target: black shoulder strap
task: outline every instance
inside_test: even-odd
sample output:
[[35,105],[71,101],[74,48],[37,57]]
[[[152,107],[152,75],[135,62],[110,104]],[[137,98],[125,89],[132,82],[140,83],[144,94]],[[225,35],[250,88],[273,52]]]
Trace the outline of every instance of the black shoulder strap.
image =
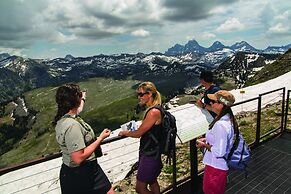
[[160,105],[156,105],[154,106],[149,108],[145,114],[144,119],[148,113],[151,109],[155,108],[159,110],[160,110],[160,111],[163,117],[164,113],[165,115],[164,108]]

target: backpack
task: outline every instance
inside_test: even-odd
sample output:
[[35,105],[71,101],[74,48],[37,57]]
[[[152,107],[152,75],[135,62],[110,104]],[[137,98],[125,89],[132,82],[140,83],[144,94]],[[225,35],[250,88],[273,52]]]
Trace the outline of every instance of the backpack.
[[[160,136],[159,138],[155,137],[151,132],[150,136],[157,145],[156,148],[157,153],[166,155],[167,157],[166,163],[172,164],[171,163],[171,159],[173,159],[175,152],[176,141],[177,131],[176,120],[174,116],[168,111],[164,109],[160,104],[149,109],[148,111],[152,109],[152,108],[156,108],[160,110],[162,117],[161,126],[162,124],[162,131],[160,132]],[[145,154],[147,154],[146,151]]]
[[246,172],[247,165],[250,159],[250,150],[242,135],[238,130],[235,134],[235,138],[232,145],[230,152],[228,153],[226,157],[223,157],[226,161],[229,168],[232,169],[236,170],[245,171],[245,177],[247,177],[247,170]]

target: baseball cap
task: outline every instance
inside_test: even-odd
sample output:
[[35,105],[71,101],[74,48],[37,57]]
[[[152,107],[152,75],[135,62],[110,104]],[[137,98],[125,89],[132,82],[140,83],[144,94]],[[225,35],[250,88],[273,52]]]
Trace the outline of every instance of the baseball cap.
[[225,90],[220,90],[215,93],[213,94],[207,94],[208,98],[212,100],[221,102],[222,103],[227,106],[232,106],[235,101],[235,97],[229,92]]

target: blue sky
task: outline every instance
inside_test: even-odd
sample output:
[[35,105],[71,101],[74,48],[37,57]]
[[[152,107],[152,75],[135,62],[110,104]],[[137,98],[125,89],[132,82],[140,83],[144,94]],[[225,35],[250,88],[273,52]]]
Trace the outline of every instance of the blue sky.
[[185,44],[192,39],[197,40],[201,46],[208,47],[217,40],[226,45],[231,45],[237,42],[244,40],[256,48],[263,49],[270,45],[275,46],[291,44],[291,0],[0,0],[0,53],[6,53],[33,58],[47,58],[64,57],[67,53],[76,56],[88,56],[104,54],[164,52],[175,44]]

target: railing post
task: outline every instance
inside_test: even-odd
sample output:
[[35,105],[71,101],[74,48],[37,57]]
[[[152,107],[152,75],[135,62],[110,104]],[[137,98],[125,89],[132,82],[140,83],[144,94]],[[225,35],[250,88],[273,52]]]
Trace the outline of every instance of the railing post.
[[287,128],[287,119],[288,115],[289,103],[290,94],[291,90],[288,90],[287,92],[286,107],[285,113],[285,117],[284,122],[285,120],[284,125],[284,130],[288,129]]
[[198,172],[198,154],[196,146],[196,138],[190,141],[190,155],[191,177],[191,193],[197,193],[199,187]]
[[284,102],[285,104],[285,90],[286,90],[284,86],[283,91],[282,102],[282,106],[281,121],[281,128],[280,133],[282,134],[284,130],[284,114],[285,110],[284,112],[285,105]]
[[260,141],[260,137],[261,123],[261,103],[262,97],[260,94],[258,100],[258,104],[257,119],[257,124],[256,133],[255,146],[258,146]]
[[173,161],[173,175],[172,179],[173,178],[172,182],[173,186],[173,190],[175,193],[177,186],[177,175],[176,160],[176,140],[174,140],[174,146]]

